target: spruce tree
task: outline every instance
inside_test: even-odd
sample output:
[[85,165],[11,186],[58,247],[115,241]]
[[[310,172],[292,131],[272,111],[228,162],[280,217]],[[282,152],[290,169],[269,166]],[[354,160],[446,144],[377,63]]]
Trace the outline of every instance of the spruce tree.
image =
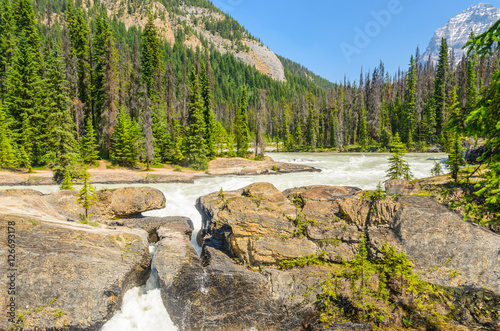
[[74,188],[70,172],[67,168],[64,172],[63,181],[60,187],[60,190],[73,190]]
[[15,141],[18,146],[23,148],[23,160],[28,162],[31,167],[31,162],[41,162],[41,158],[43,154],[42,143],[44,115],[44,107],[41,89],[41,79],[38,73],[37,65],[34,60],[28,41],[25,37],[21,37],[18,46],[14,55],[12,66],[9,68],[7,76],[7,93],[5,105],[13,120],[12,129],[15,135]]
[[[466,81],[466,103],[464,111],[465,111],[464,118],[469,115],[471,111],[475,109],[477,102],[477,98],[478,92],[477,88],[476,67],[476,63],[477,57],[474,51],[468,54],[466,68],[467,68]],[[471,34],[472,39],[474,34]]]
[[30,0],[14,0],[12,4],[13,10],[13,16],[16,23],[17,36],[26,38],[31,56],[37,67],[37,71],[40,70],[41,61],[40,46],[40,37],[36,26],[37,24],[34,11]]
[[88,223],[88,209],[99,199],[96,195],[96,191],[95,187],[90,184],[90,175],[86,170],[83,175],[83,185],[79,192],[79,198],[75,202],[79,204],[85,211],[84,220],[83,218],[83,223]]
[[179,163],[184,160],[183,150],[184,142],[184,136],[183,127],[181,123],[178,119],[174,119],[174,144],[175,148],[174,155],[174,162]]
[[143,150],[147,168],[146,168],[149,172],[151,162],[153,162],[155,158],[155,152],[154,148],[155,142],[153,134],[153,112],[151,106],[151,102],[148,96],[148,93],[145,94],[143,109],[141,113],[142,130],[144,138]]
[[155,76],[159,76],[161,75],[160,71],[162,66],[162,59],[161,42],[157,28],[154,21],[151,11],[148,15],[148,21],[144,27],[144,31],[142,35],[141,54],[141,62],[142,66],[143,80],[147,87],[147,90],[151,99],[155,99],[154,97],[157,93],[153,83]]
[[98,159],[99,149],[99,145],[95,142],[97,142],[97,138],[93,127],[90,115],[87,119],[85,129],[85,134],[81,140],[80,146],[80,151],[81,157],[84,163],[91,165],[95,164]]
[[116,129],[112,138],[111,153],[111,159],[116,163],[126,166],[133,166],[136,164],[139,154],[138,140],[140,135],[140,131],[135,121],[131,120],[129,115],[122,109],[119,114]]
[[235,127],[236,141],[237,155],[240,157],[245,157],[248,152],[249,142],[249,132],[247,120],[247,110],[248,106],[247,99],[247,93],[246,86],[243,86],[240,99],[239,100],[236,113],[236,129]]
[[7,75],[8,67],[11,65],[17,43],[17,39],[15,33],[15,23],[10,0],[4,0],[0,2],[0,72],[0,100],[5,100]]
[[77,59],[77,74],[78,80],[77,85],[78,93],[78,97],[81,102],[86,105],[87,109],[91,109],[93,124],[96,125],[94,110],[91,106],[91,100],[89,88],[90,71],[88,41],[89,30],[88,25],[85,19],[84,14],[81,8],[74,9],[72,0],[68,0],[68,9],[66,12],[66,22],[68,27],[71,44],[70,50],[72,55]]
[[53,46],[46,65],[46,78],[44,82],[46,89],[46,96],[45,105],[48,110],[45,122],[43,136],[42,136],[44,147],[44,158],[47,165],[54,170],[54,175],[56,179],[61,179],[63,175],[63,171],[69,167],[78,163],[79,159],[77,141],[75,135],[75,125],[69,109],[70,100],[65,77],[65,73],[62,66],[62,60],[59,54],[57,46]]
[[12,168],[17,166],[17,160],[13,146],[12,138],[12,134],[9,128],[9,123],[7,115],[3,109],[2,103],[0,101],[0,168]]
[[404,156],[406,153],[404,146],[400,139],[399,135],[397,133],[394,137],[393,146],[389,160],[389,168],[387,172],[386,177],[390,180],[411,180],[413,176],[410,169],[408,162],[404,160]]
[[203,105],[203,110],[205,126],[205,133],[204,137],[206,142],[207,148],[207,156],[210,158],[214,158],[216,155],[215,141],[216,119],[213,113],[212,108],[211,83],[208,78],[209,76],[208,69],[202,61],[200,71],[200,79],[201,91],[204,107]]
[[184,154],[187,160],[187,165],[199,170],[204,170],[208,167],[206,155],[207,155],[206,143],[204,137],[206,130],[203,115],[203,104],[200,87],[194,66],[193,66],[190,77],[190,94],[189,111],[188,126],[186,130]]
[[407,84],[405,96],[405,101],[403,106],[404,116],[403,121],[404,125],[403,126],[404,130],[403,131],[406,137],[406,142],[408,146],[413,145],[413,137],[415,133],[416,129],[416,113],[415,109],[416,105],[417,81],[417,71],[415,61],[412,54],[410,62],[410,67],[407,76]]
[[436,123],[436,134],[439,138],[442,132],[446,118],[445,117],[446,113],[447,89],[449,72],[448,51],[448,45],[446,39],[442,38],[440,49],[439,59],[436,74],[436,78],[434,82],[434,92],[433,96],[434,106],[434,111]]
[[451,172],[451,176],[456,183],[458,180],[458,174],[461,166],[467,165],[466,164],[465,160],[462,155],[462,149],[463,151],[461,140],[459,134],[454,132],[453,136],[453,140],[451,149],[448,160],[446,163],[448,168]]
[[95,35],[93,41],[93,51],[92,55],[94,64],[91,90],[95,113],[94,123],[99,133],[100,138],[99,140],[104,149],[109,149],[110,139],[116,123],[117,109],[115,102],[116,85],[115,80],[115,54],[114,42],[106,13],[103,11],[96,16],[95,23]]

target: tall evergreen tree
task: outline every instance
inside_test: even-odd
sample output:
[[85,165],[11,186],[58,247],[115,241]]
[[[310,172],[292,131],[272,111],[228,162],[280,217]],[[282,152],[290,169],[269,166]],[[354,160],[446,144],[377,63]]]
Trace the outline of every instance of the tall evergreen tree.
[[7,88],[6,83],[8,67],[11,65],[17,43],[17,39],[15,33],[15,23],[10,0],[2,0],[0,3],[0,99],[5,101],[6,90]]
[[37,70],[40,70],[41,61],[40,46],[40,37],[36,25],[36,21],[34,11],[30,0],[14,0],[12,4],[13,10],[13,15],[16,23],[17,33],[18,37],[24,36],[26,39],[30,49],[29,51],[33,59],[37,66]]
[[200,87],[194,65],[190,75],[190,94],[189,111],[188,126],[186,130],[185,141],[184,155],[187,160],[187,165],[199,170],[204,170],[208,167],[206,155],[207,154],[206,143],[204,138],[205,130],[205,125],[203,115],[203,104]]
[[215,141],[216,119],[213,113],[212,108],[211,82],[209,80],[209,75],[208,69],[202,61],[200,71],[200,79],[201,91],[204,107],[203,105],[203,110],[205,126],[205,133],[204,137],[206,142],[207,150],[207,156],[210,158],[214,158],[216,155]]
[[131,166],[136,165],[139,154],[140,148],[138,144],[138,140],[140,135],[140,132],[135,121],[131,120],[130,116],[122,109],[118,115],[117,125],[113,135],[111,149],[111,159],[117,163],[126,166]]
[[69,105],[70,101],[68,93],[67,84],[62,64],[62,60],[59,54],[57,46],[53,46],[46,65],[46,78],[44,82],[46,89],[46,96],[45,105],[48,110],[45,122],[43,135],[42,137],[44,145],[44,158],[47,165],[54,169],[54,174],[56,179],[62,179],[64,171],[67,167],[77,163],[79,158],[77,142],[75,136],[76,132],[74,122],[70,112]]
[[66,22],[68,26],[71,45],[71,53],[77,60],[77,70],[78,84],[77,82],[78,96],[79,100],[90,110],[94,126],[96,126],[96,120],[93,107],[92,109],[89,85],[91,65],[90,65],[88,44],[89,46],[89,30],[88,25],[85,19],[84,14],[80,7],[77,11],[73,6],[73,0],[68,0],[68,8],[66,12]]
[[247,118],[247,110],[248,106],[247,99],[247,91],[246,86],[243,86],[240,99],[239,100],[236,113],[236,121],[235,126],[236,141],[237,155],[240,157],[245,157],[248,152],[249,142],[249,134]]
[[141,53],[141,59],[143,78],[149,92],[149,97],[154,99],[153,95],[156,95],[156,90],[153,85],[155,76],[159,76],[162,65],[162,59],[161,43],[158,31],[151,13],[148,13],[148,21],[145,26],[142,36]]
[[92,124],[91,117],[89,116],[86,123],[85,130],[85,134],[81,140],[80,146],[80,152],[82,160],[87,164],[94,164],[98,159],[99,150],[99,146],[97,143],[97,138]]
[[417,92],[416,94],[417,82],[418,78],[417,75],[417,71],[415,61],[412,54],[410,62],[410,67],[407,76],[407,86],[405,96],[405,100],[403,108],[404,112],[403,128],[403,132],[406,137],[406,142],[409,146],[411,141],[413,143],[413,137],[415,133],[416,129],[416,100]]
[[18,47],[14,55],[12,66],[9,69],[7,77],[7,87],[6,106],[10,115],[12,116],[13,123],[12,127],[16,137],[16,142],[20,149],[24,154],[23,160],[27,160],[30,165],[33,161],[40,162],[43,154],[41,141],[44,117],[41,87],[41,79],[38,73],[38,67],[34,60],[27,38],[21,36]]
[[115,66],[116,59],[114,53],[115,53],[114,42],[108,20],[107,14],[102,10],[95,18],[95,33],[93,41],[93,53],[92,55],[94,64],[91,89],[95,112],[94,124],[98,130],[101,144],[106,151],[109,147],[111,136],[116,124],[117,108],[115,100],[116,99]]
[[446,120],[446,111],[447,91],[449,71],[448,52],[448,45],[446,39],[442,38],[440,49],[439,59],[437,68],[436,77],[434,84],[434,92],[433,96],[434,100],[434,110],[436,122],[436,133],[438,137],[440,137]]
[[9,122],[6,114],[4,110],[1,101],[0,104],[0,168],[12,168],[17,166],[17,161],[14,149],[13,147],[12,134],[9,128]]
[[150,164],[154,161],[155,157],[155,153],[154,146],[155,145],[153,133],[153,113],[151,105],[151,101],[148,96],[148,93],[145,93],[144,104],[143,109],[141,113],[141,119],[143,131],[144,139],[144,155],[147,167],[146,169],[150,171]]

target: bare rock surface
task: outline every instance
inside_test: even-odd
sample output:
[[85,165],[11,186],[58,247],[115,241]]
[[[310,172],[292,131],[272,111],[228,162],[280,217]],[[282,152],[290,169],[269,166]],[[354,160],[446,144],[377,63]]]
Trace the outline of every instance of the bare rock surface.
[[[67,329],[80,330],[97,330],[119,309],[123,295],[129,289],[144,283],[149,273],[149,252],[146,232],[139,230],[123,229],[119,231],[92,228],[88,226],[66,223],[48,222],[9,216],[0,216],[1,245],[0,254],[7,257],[7,228],[15,228],[15,265],[8,265],[5,259],[0,263],[2,274],[6,275],[9,269],[15,269],[16,309],[14,321],[18,322],[20,313],[25,315],[21,325],[26,330],[42,329],[59,330]],[[6,313],[0,316],[0,329],[6,330],[12,323],[7,318]],[[3,294],[7,294],[7,282],[1,282],[0,289]],[[6,300],[1,300],[0,307],[2,311],[6,311]]]

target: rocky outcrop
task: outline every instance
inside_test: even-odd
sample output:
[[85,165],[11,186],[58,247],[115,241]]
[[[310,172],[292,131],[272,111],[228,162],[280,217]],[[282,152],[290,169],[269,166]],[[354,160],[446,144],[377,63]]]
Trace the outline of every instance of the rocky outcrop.
[[[342,276],[345,262],[353,259],[364,236],[370,259],[374,261],[382,257],[381,251],[385,243],[405,253],[414,265],[420,279],[450,290],[449,302],[434,306],[440,314],[454,317],[443,324],[445,328],[464,330],[470,327],[491,327],[497,323],[493,315],[486,313],[500,300],[499,283],[500,263],[498,259],[499,236],[485,229],[463,221],[458,215],[429,198],[409,195],[416,190],[409,182],[389,183],[398,190],[396,197],[389,196],[381,198],[354,188],[319,186],[296,188],[280,192],[271,184],[257,183],[236,191],[215,193],[199,198],[196,205],[202,214],[203,226],[200,239],[204,244],[201,261],[194,257],[184,263],[181,276],[171,283],[170,293],[177,293],[171,297],[190,313],[181,318],[180,311],[172,310],[184,331],[208,327],[220,330],[261,329],[322,329],[314,303],[321,288],[320,281],[326,279],[331,272]],[[349,292],[350,280],[341,276],[336,287],[346,304],[358,299]],[[333,263],[326,267],[310,265],[297,269],[290,258],[300,263],[309,255]],[[340,322],[333,326],[339,330],[372,329],[370,325]],[[392,317],[397,325],[403,323],[404,311],[400,310]],[[285,261],[291,270],[276,269],[277,263]],[[393,297],[400,304],[413,299],[402,297]],[[229,311],[221,309],[221,302],[229,300]],[[240,322],[233,316],[243,316]],[[492,298],[486,304],[484,297]]]
[[[15,229],[15,263],[8,266],[16,276],[14,281],[16,310],[14,321],[25,330],[41,329],[60,330],[66,329],[79,330],[97,330],[119,309],[123,295],[129,289],[144,283],[149,274],[149,256],[147,234],[141,230],[111,230],[97,229],[86,226],[67,223],[48,222],[25,218],[0,216],[1,242],[7,244],[7,228]],[[12,324],[3,313],[0,317],[0,329],[5,330]],[[7,281],[0,284],[3,299],[7,296]],[[7,257],[7,245],[1,244],[0,251],[1,256]],[[6,259],[1,263],[3,274],[7,274]],[[0,305],[5,313],[7,301],[2,299]]]
[[[23,217],[31,217],[42,220],[44,219],[76,221],[80,219],[80,215],[84,213],[84,209],[76,203],[78,196],[78,192],[74,191],[59,191],[45,195],[35,190],[5,190],[0,192],[0,206],[4,214],[15,215]],[[103,220],[124,217],[129,217],[136,216],[145,211],[164,208],[165,204],[165,198],[162,192],[156,189],[147,187],[129,187],[127,188],[120,188],[113,190],[103,190],[95,192],[98,199],[89,209],[90,220]]]

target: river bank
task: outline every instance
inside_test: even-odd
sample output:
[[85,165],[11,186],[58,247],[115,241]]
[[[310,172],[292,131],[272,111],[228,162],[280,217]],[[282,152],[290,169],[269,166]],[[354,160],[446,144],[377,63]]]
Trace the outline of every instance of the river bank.
[[[265,157],[263,161],[256,161],[240,158],[218,158],[209,162],[209,166],[207,171],[198,171],[186,168],[175,167],[170,165],[165,165],[161,168],[155,168],[148,171],[140,169],[111,168],[109,162],[104,161],[100,161],[99,166],[88,170],[91,176],[91,183],[96,184],[144,184],[167,183],[192,183],[197,179],[216,176],[241,175],[255,175],[278,174],[300,172],[319,172],[319,170],[307,165],[278,162],[269,157]],[[33,173],[9,171],[4,170],[0,171],[0,186],[24,186],[55,185],[59,184],[53,178],[53,172],[49,169],[37,170]]]

